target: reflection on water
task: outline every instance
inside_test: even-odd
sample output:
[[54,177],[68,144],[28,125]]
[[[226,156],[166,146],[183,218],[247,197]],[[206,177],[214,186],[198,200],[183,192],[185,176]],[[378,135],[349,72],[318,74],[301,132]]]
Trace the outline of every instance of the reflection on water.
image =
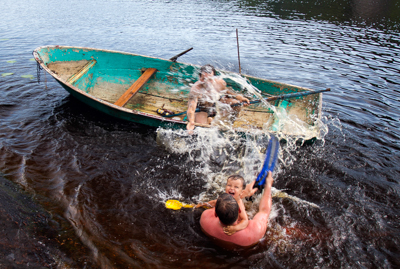
[[[36,216],[23,207],[11,207],[22,203],[13,194],[2,200],[2,209],[22,227],[19,234],[34,234],[17,238],[15,226],[7,226],[5,233],[9,242],[19,242],[6,248],[0,262],[16,267],[25,261],[12,259],[29,252],[23,246],[30,246],[31,262],[46,265],[51,259],[67,266],[93,268],[181,268],[192,267],[287,268],[310,267],[392,268],[399,267],[399,193],[400,163],[399,56],[399,7],[396,1],[150,1],[7,1],[2,4],[3,15],[0,19],[0,74],[0,101],[0,169],[7,179],[18,184],[48,211],[47,220],[37,219],[43,225],[51,224],[51,233],[35,234],[35,221],[27,229],[21,220]],[[157,130],[111,118],[87,107],[68,95],[53,79],[41,77],[41,85],[31,78],[37,71],[31,52],[37,47],[50,44],[85,46],[133,52],[146,55],[168,58],[189,47],[195,48],[178,60],[195,64],[211,63],[226,70],[238,70],[235,28],[239,29],[241,61],[243,73],[314,89],[332,88],[332,92],[324,94],[322,123],[326,128],[321,138],[312,145],[298,146],[292,139],[283,144],[275,174],[273,212],[265,239],[249,250],[233,253],[218,248],[202,233],[198,223],[202,210],[184,210],[172,211],[165,208],[164,202],[171,198],[189,202],[215,198],[228,174],[239,171],[249,182],[254,178],[260,166],[268,137],[228,134],[225,138],[213,129],[188,138],[184,132]],[[55,243],[49,248],[43,247],[43,235]],[[246,205],[251,215],[255,213],[256,203]]]
[[399,30],[399,22],[400,14],[398,2],[393,0],[349,0],[329,1],[325,0],[321,1],[312,0],[298,1],[284,0],[282,1],[271,0],[267,1],[237,1],[238,8],[244,8],[252,13],[263,14],[266,16],[277,16],[284,19],[321,20],[337,23],[351,23],[372,26],[382,29]]

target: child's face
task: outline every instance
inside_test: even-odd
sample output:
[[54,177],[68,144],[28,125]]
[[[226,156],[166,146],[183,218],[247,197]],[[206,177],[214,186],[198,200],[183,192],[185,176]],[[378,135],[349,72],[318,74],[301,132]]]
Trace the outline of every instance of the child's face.
[[241,180],[237,180],[229,179],[227,180],[226,189],[226,193],[230,194],[231,195],[236,199],[234,200],[239,200],[241,195],[243,191],[243,185]]
[[203,81],[207,79],[211,78],[215,75],[214,74],[213,72],[209,73],[205,72],[202,72],[200,76],[200,80],[204,80]]

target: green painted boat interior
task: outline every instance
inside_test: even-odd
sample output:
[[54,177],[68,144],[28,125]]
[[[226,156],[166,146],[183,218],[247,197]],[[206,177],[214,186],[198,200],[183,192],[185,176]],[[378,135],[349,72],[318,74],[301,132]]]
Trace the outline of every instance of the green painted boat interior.
[[[154,120],[171,122],[185,128],[185,115],[169,118],[164,118],[157,113],[157,109],[163,108],[178,113],[186,111],[189,91],[192,84],[198,80],[200,67],[198,66],[151,57],[128,53],[87,48],[55,46],[45,46],[35,50],[38,62],[42,62],[47,71],[66,87],[78,93],[83,92],[86,97],[98,101],[101,105],[93,105],[104,112],[118,116],[118,112],[109,113],[110,109],[119,110],[114,104],[141,76],[147,68],[156,68],[157,70],[138,92],[124,105],[121,113],[131,113]],[[276,131],[278,121],[280,125],[280,131],[290,134],[299,135],[306,129],[312,130],[313,134],[308,136],[318,136],[318,127],[314,125],[321,112],[321,93],[289,99],[282,108],[280,100],[269,102],[272,106],[268,107],[262,102],[243,108],[240,114],[232,124],[233,128],[250,130],[254,128],[267,131]],[[311,90],[273,81],[242,75],[241,78],[258,89],[263,97],[267,97]],[[246,89],[247,85],[237,81],[238,75],[234,73],[218,70],[217,74],[222,76],[228,86],[252,100],[260,99],[260,95],[256,95]],[[299,130],[290,126],[284,127],[286,120],[279,119],[270,111],[276,109],[284,109],[287,118],[302,122]],[[122,115],[125,119],[130,118]],[[142,121],[146,124],[146,120]]]

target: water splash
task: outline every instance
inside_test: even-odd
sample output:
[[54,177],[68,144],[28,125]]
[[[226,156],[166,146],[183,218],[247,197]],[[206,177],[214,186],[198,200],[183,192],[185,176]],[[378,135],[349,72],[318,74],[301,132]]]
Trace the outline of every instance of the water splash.
[[[289,99],[282,100],[278,106],[274,106],[266,100],[266,96],[273,96],[261,91],[250,83],[247,78],[241,76],[241,75],[233,73],[221,73],[220,77],[231,82],[240,88],[239,93],[251,100],[256,100],[260,101],[260,105],[263,110],[273,112],[273,117],[269,117],[263,124],[263,132],[274,132],[282,139],[286,139],[286,137],[290,135],[298,140],[322,139],[321,130],[323,131],[322,136],[326,134],[325,130],[326,128],[325,124],[321,121],[321,117],[317,114],[310,115],[310,120],[300,119],[298,115],[303,115],[307,111],[297,112],[287,112],[292,105],[291,100]],[[220,107],[227,109],[226,106],[220,104]],[[296,111],[297,108],[293,110],[291,111]]]
[[[226,179],[232,174],[241,174],[247,183],[254,181],[259,173],[264,161],[266,148],[272,132],[266,127],[261,130],[255,129],[250,132],[237,133],[230,122],[219,118],[217,114],[210,128],[196,128],[193,135],[189,135],[186,130],[175,130],[158,128],[157,133],[157,143],[174,154],[187,156],[187,166],[191,167],[192,176],[205,182],[203,189],[196,196],[188,197],[174,189],[158,194],[158,199],[164,202],[169,199],[177,199],[184,202],[197,203],[216,199],[220,193],[225,192]],[[279,155],[279,160],[273,176],[276,182],[280,180],[279,176],[286,170],[298,164],[297,153],[307,139],[314,137],[318,133],[316,138],[318,150],[323,146],[330,127],[341,130],[341,124],[337,118],[313,117],[314,127],[308,124],[294,116],[287,113],[285,109],[273,106],[265,101],[259,90],[251,85],[243,78],[239,76],[223,75],[243,86],[241,94],[249,98],[261,97],[263,107],[274,111],[276,125],[273,134],[281,140],[281,149]],[[306,215],[318,215],[322,212],[319,205],[292,195],[273,187],[272,196],[275,202],[270,214],[270,225],[267,232],[269,241],[275,240],[272,244],[279,248],[285,249],[290,248],[296,250],[297,246],[294,242],[300,239],[317,242],[321,236],[319,232],[314,231],[315,227],[303,227],[302,221],[293,217],[295,211],[302,212]],[[253,202],[245,202],[246,212],[251,220],[258,211],[261,195],[253,195]],[[217,104],[217,109],[225,109],[230,113],[231,106],[224,104]],[[288,129],[297,135],[289,135]],[[268,122],[266,126],[272,126]]]
[[230,80],[234,82],[241,88],[241,92],[250,97],[254,96],[260,100],[267,108],[273,109],[274,107],[267,102],[259,89],[254,86],[244,77],[238,74],[232,73],[221,73],[220,78]]
[[[257,177],[264,160],[266,147],[271,134],[270,124],[266,122],[264,130],[255,129],[250,132],[239,133],[235,131],[230,120],[226,120],[218,115],[233,112],[230,105],[217,102],[218,111],[225,110],[225,113],[217,113],[210,128],[196,128],[193,136],[189,135],[186,130],[175,130],[158,128],[157,133],[157,142],[164,147],[171,153],[188,156],[188,163],[194,163],[192,171],[195,177],[201,177],[206,183],[204,192],[200,193],[198,197],[191,197],[188,199],[201,200],[214,199],[217,193],[224,191],[225,181],[230,174],[241,174],[247,183],[252,182]],[[232,81],[241,88],[241,94],[251,99],[259,99],[262,107],[272,110],[274,114],[273,132],[284,144],[279,155],[279,163],[274,173],[278,177],[281,170],[296,163],[296,158],[294,154],[296,150],[305,140],[313,138],[318,133],[317,139],[323,140],[328,131],[328,126],[323,120],[330,121],[325,118],[321,119],[317,116],[313,117],[314,127],[292,115],[288,115],[283,107],[276,107],[267,102],[259,89],[250,84],[248,80],[238,74],[230,73],[221,73],[219,77]],[[278,191],[280,195],[298,202],[301,200]]]

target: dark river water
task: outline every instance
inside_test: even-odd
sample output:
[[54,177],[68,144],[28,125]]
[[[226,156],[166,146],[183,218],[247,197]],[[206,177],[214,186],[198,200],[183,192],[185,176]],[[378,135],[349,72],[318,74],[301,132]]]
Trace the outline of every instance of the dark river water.
[[[400,134],[400,3],[394,0],[223,1],[159,0],[83,1],[3,0],[1,5],[0,28],[0,222],[0,268],[205,268],[400,268]],[[216,247],[201,231],[199,221],[202,210],[167,210],[164,205],[167,199],[195,202],[214,198],[222,190],[226,176],[239,170],[249,183],[260,167],[251,152],[251,138],[214,139],[215,134],[202,133],[190,141],[174,141],[168,130],[159,130],[111,118],[88,107],[71,97],[53,78],[38,69],[31,53],[35,48],[45,45],[81,46],[123,51],[164,58],[169,58],[191,47],[195,49],[178,59],[184,63],[199,64],[211,63],[225,70],[238,71],[236,28],[239,33],[240,55],[242,73],[314,89],[332,88],[323,97],[323,132],[315,144],[302,146],[289,142],[282,146],[279,164],[275,172],[273,207],[266,236],[257,246],[247,250],[233,252]]]

